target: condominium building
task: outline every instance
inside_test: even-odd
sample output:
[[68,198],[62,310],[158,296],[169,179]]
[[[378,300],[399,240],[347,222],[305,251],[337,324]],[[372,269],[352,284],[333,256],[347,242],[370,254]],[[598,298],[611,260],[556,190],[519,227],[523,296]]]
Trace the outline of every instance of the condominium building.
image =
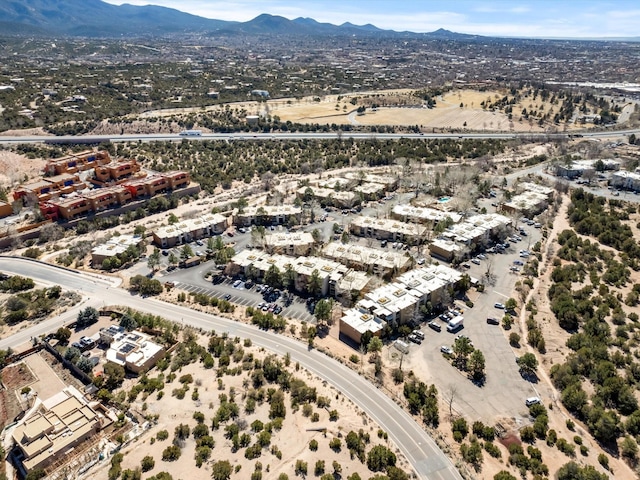
[[450,212],[442,211],[427,207],[416,207],[405,204],[395,205],[392,210],[392,214],[394,218],[404,221],[411,221],[423,223],[428,222],[432,222],[436,224],[446,219],[450,219],[453,223],[457,223],[462,219],[461,215],[455,212]]
[[317,187],[302,187],[297,190],[297,196],[303,200],[308,194],[308,190],[312,191],[314,196],[321,204],[333,206],[337,208],[350,208],[355,204],[358,197],[353,191],[337,191],[332,189]]
[[292,221],[298,225],[301,221],[302,209],[293,205],[264,206],[249,206],[245,207],[241,210],[234,210],[233,215],[233,223],[239,226],[262,225],[284,225]]
[[371,237],[381,240],[399,241],[412,244],[416,244],[421,243],[427,232],[427,227],[417,223],[404,222],[393,219],[377,218],[365,216],[357,216],[352,219],[349,229],[350,233],[358,236]]
[[389,277],[397,273],[407,270],[411,264],[411,258],[402,251],[383,250],[364,246],[356,244],[344,244],[340,242],[331,242],[326,245],[321,254],[326,257],[337,261],[351,268],[366,271],[384,277]]
[[265,235],[264,240],[264,247],[267,252],[295,256],[302,256],[310,253],[315,242],[311,233],[307,232],[279,232]]
[[154,243],[161,248],[169,248],[198,239],[220,234],[224,232],[228,227],[229,219],[221,214],[206,214],[195,218],[182,220],[177,223],[160,227],[152,232]]

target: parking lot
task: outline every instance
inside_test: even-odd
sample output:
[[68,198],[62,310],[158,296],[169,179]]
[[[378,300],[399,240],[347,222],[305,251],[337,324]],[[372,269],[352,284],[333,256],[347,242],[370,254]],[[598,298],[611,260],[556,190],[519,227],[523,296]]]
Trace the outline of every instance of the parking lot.
[[[495,276],[494,284],[487,284],[484,293],[471,292],[474,307],[468,308],[461,302],[457,302],[464,318],[464,328],[452,334],[446,330],[447,322],[437,317],[433,320],[441,325],[441,332],[430,329],[426,321],[421,328],[425,338],[421,344],[410,343],[410,352],[402,369],[412,369],[421,380],[435,384],[444,399],[449,398],[451,390],[455,390],[453,408],[468,419],[494,423],[505,418],[515,418],[523,423],[528,422],[528,410],[524,402],[526,398],[539,395],[533,385],[522,378],[516,363],[516,354],[508,342],[509,331],[504,331],[501,325],[487,324],[487,318],[492,317],[501,320],[505,312],[493,306],[497,303],[505,304],[517,280],[522,278],[520,274],[510,270],[514,261],[523,262],[528,259],[520,257],[520,251],[537,242],[541,237],[541,230],[530,226],[525,226],[528,236],[520,241],[513,243],[502,253],[488,253],[478,264],[469,262],[468,272],[472,277],[480,279],[485,275],[489,261]],[[483,352],[486,362],[486,381],[483,386],[477,386],[449,362],[441,352],[441,346],[452,347],[455,339],[460,333],[468,336],[475,347]]]
[[[220,283],[214,283],[203,278],[204,272],[200,267],[200,278],[194,275],[187,275],[183,282],[182,278],[185,273],[193,274],[195,269],[176,271],[176,275],[169,275],[164,278],[173,281],[176,287],[189,292],[203,294],[227,300],[237,305],[257,308],[262,303],[274,304],[282,309],[280,314],[288,318],[314,323],[316,319],[307,308],[305,300],[292,294],[291,304],[287,305],[285,293],[276,298],[272,298],[267,302],[263,292],[258,292],[256,284],[249,288],[245,288],[245,282],[240,282],[237,286],[233,286],[236,280],[227,277]],[[205,271],[214,265],[203,264]]]

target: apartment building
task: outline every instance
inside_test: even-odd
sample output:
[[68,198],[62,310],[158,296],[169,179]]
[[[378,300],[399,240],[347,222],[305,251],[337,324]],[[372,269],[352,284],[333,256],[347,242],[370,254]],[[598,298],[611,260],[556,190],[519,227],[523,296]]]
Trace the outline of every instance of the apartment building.
[[265,235],[264,240],[264,249],[269,253],[274,253],[293,256],[301,256],[308,255],[311,251],[315,242],[311,233],[307,232],[279,232]]
[[427,232],[427,227],[417,223],[404,222],[393,219],[377,218],[365,216],[357,216],[352,219],[349,228],[350,233],[358,236],[371,237],[381,240],[400,241],[405,243],[414,244],[421,243]]
[[411,266],[411,258],[402,251],[388,250],[383,250],[364,246],[356,244],[344,244],[340,242],[330,242],[324,248],[322,252],[323,256],[337,261],[351,268],[358,270],[366,271],[384,278],[388,278],[395,274],[405,271]]
[[297,224],[301,222],[302,208],[291,205],[280,205],[278,206],[250,206],[246,207],[240,211],[236,209],[233,213],[233,223],[239,226],[262,225],[285,225],[292,219]]
[[296,191],[299,198],[304,200],[308,195],[310,189],[314,197],[323,205],[333,206],[337,208],[351,208],[359,198],[353,191],[338,191],[331,189],[319,187],[302,187]]
[[455,212],[446,212],[427,207],[416,207],[404,204],[402,205],[395,205],[392,210],[392,216],[396,219],[404,221],[409,221],[422,223],[431,222],[436,224],[446,219],[450,219],[454,223],[458,223],[462,219],[461,215]]
[[161,227],[152,232],[154,245],[155,244],[161,248],[169,248],[199,239],[221,234],[228,228],[229,219],[221,214],[207,214],[191,219],[186,219],[174,224]]
[[102,150],[98,151],[89,150],[55,159],[49,160],[45,167],[45,173],[49,175],[68,173],[74,173],[87,170],[102,165],[109,164],[111,161],[108,151]]

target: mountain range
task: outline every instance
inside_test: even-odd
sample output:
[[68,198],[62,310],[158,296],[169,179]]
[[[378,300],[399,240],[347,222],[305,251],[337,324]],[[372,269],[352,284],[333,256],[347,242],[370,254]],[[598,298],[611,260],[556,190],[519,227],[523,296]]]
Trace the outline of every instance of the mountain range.
[[310,18],[297,18],[292,20],[279,16],[263,14],[247,22],[238,22],[210,19],[193,15],[169,8],[150,5],[144,6],[123,5],[117,6],[98,0],[3,0],[0,4],[0,32],[11,35],[107,37],[166,35],[185,33],[222,34],[262,34],[324,36],[353,35],[365,36],[410,35],[432,36],[438,38],[472,39],[478,36],[453,33],[443,29],[427,34],[383,30],[369,24],[360,26],[347,23],[340,25],[319,22]]

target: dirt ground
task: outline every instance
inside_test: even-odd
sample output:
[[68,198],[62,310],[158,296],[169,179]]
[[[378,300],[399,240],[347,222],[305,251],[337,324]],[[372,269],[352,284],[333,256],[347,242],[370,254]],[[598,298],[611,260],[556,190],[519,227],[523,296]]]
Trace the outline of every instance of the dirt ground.
[[[327,409],[313,408],[320,418],[315,422],[300,409],[292,409],[290,401],[285,399],[286,415],[282,430],[272,432],[271,447],[263,449],[259,458],[252,460],[245,459],[244,449],[232,453],[230,440],[226,439],[224,427],[210,432],[216,442],[212,454],[212,461],[228,459],[236,470],[235,478],[248,478],[258,462],[262,464],[264,479],[277,479],[280,473],[285,473],[291,478],[295,478],[294,466],[298,459],[309,464],[309,476],[313,475],[316,460],[324,459],[326,473],[333,472],[332,462],[337,461],[342,469],[343,479],[357,471],[364,479],[371,473],[359,460],[351,458],[343,440],[348,432],[362,430],[370,435],[371,441],[366,450],[377,444],[382,444],[393,450],[398,458],[397,466],[411,473],[409,464],[397,448],[388,441],[378,437],[378,426],[341,393],[304,370],[299,370],[292,364],[289,368],[296,378],[301,378],[308,385],[317,389],[318,394],[330,398],[331,405]],[[180,424],[188,424],[192,430],[196,423],[192,416],[195,411],[203,412],[206,419],[204,423],[209,426],[220,404],[220,395],[231,396],[233,390],[237,404],[241,407],[239,421],[247,426],[258,420],[268,422],[268,403],[258,404],[254,413],[244,413],[245,396],[250,387],[250,371],[233,376],[226,375],[216,380],[215,370],[207,371],[199,364],[191,364],[177,372],[177,379],[165,385],[162,401],[157,401],[157,392],[146,398],[141,394],[131,405],[133,409],[148,415],[158,415],[158,422],[131,445],[124,448],[125,459],[122,465],[123,469],[137,467],[146,455],[154,456],[155,467],[148,475],[166,471],[176,479],[207,478],[211,477],[211,466],[209,461],[199,468],[194,464],[195,440],[191,437],[183,443],[182,455],[178,461],[168,462],[161,459],[162,450],[170,445],[174,430]],[[193,381],[184,399],[179,399],[170,393],[181,385],[178,378],[187,374],[193,375]],[[92,478],[105,478],[109,465],[105,462],[90,473]],[[263,358],[266,354],[255,347],[244,346],[245,354],[251,352],[257,358]],[[159,441],[152,440],[160,430],[168,430],[169,440]],[[335,438],[341,439],[342,447],[338,450],[332,450],[328,443]],[[337,409],[340,415],[337,421],[330,421],[328,410]],[[313,439],[318,442],[318,451],[310,451],[309,444]],[[276,447],[281,453],[281,459],[274,454]],[[202,336],[200,343],[206,345],[207,338]],[[191,397],[196,389],[198,393],[198,399]],[[157,372],[151,372],[149,376],[154,377]]]
[[42,175],[46,160],[42,159],[30,159],[25,156],[6,150],[0,149],[0,186],[9,187],[14,186],[25,181],[25,176],[29,178],[36,178]]

